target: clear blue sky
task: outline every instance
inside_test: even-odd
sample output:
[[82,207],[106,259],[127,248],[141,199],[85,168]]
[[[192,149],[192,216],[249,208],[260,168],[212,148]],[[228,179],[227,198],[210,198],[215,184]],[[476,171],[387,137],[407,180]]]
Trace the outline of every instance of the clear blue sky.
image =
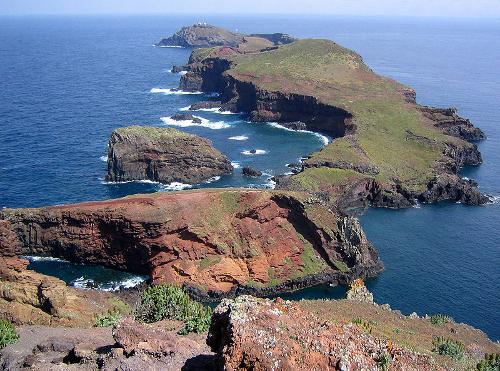
[[205,0],[199,1],[189,0],[65,0],[0,0],[0,14],[18,15],[31,14],[171,14],[179,13],[201,14],[254,14],[258,13],[279,14],[327,14],[350,15],[382,15],[466,17],[500,17],[500,0],[287,0],[283,1],[279,0]]

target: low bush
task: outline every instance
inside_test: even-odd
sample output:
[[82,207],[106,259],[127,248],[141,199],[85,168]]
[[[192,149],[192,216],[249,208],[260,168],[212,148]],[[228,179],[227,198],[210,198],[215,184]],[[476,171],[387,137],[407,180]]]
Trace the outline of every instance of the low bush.
[[450,357],[456,360],[462,359],[465,353],[465,347],[463,343],[449,338],[438,337],[433,340],[433,352],[437,353],[441,355],[445,355]]
[[10,344],[12,344],[18,341],[19,337],[19,336],[14,325],[10,322],[5,320],[0,320],[0,349]]
[[373,328],[372,323],[371,321],[367,321],[361,318],[356,318],[352,320],[352,323],[356,325],[358,327],[366,332],[371,334]]
[[430,317],[430,320],[433,325],[443,326],[444,324],[452,322],[453,320],[451,317],[443,314],[437,314]]
[[175,286],[165,285],[152,286],[144,291],[140,304],[136,310],[136,318],[141,321],[149,323],[155,322],[166,319],[177,320],[184,321],[185,327],[178,333],[185,334],[192,332],[200,333],[208,331],[210,325],[212,313],[212,309],[193,300],[189,296],[183,289]]
[[95,327],[108,327],[117,325],[121,320],[122,319],[122,315],[118,312],[109,312],[109,313],[97,317],[95,325]]
[[476,367],[478,371],[496,371],[500,370],[500,353],[496,353],[498,354],[489,354],[485,355],[485,359],[478,363]]

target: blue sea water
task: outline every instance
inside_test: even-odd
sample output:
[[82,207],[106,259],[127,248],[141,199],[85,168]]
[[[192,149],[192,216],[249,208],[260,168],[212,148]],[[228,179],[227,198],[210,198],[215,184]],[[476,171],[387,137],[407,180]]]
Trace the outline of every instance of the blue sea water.
[[[168,187],[147,183],[108,184],[104,183],[107,138],[114,129],[132,124],[163,126],[162,120],[203,97],[196,95],[151,93],[152,88],[169,89],[177,86],[179,75],[170,73],[169,68],[187,62],[190,50],[175,48],[153,48],[152,44],[183,26],[201,20],[196,17],[0,17],[0,207],[28,207],[112,198],[140,192],[169,191]],[[327,17],[208,17],[205,21],[243,32],[287,32],[300,37],[318,37],[332,39],[359,52],[376,72],[393,77],[415,88],[419,103],[444,107],[453,106],[486,132],[489,139],[479,144],[484,160],[483,166],[463,170],[463,175],[478,180],[484,192],[500,197],[500,104],[498,62],[500,58],[500,20]],[[369,210],[361,219],[370,240],[377,246],[387,270],[368,284],[378,302],[388,304],[408,314],[414,311],[420,314],[448,313],[458,321],[467,322],[487,332],[492,339],[500,339],[500,204],[477,207],[446,203],[406,210]],[[210,123],[205,126],[192,126],[181,129],[207,137],[235,163],[257,167],[268,175],[256,180],[243,177],[239,168],[232,174],[199,187],[241,186],[250,187],[270,187],[269,176],[289,171],[285,165],[322,147],[323,138],[311,134],[291,132],[265,124],[249,124],[243,115],[223,115],[212,112],[195,112]],[[291,297],[335,297],[340,289],[320,288],[306,290]],[[267,152],[252,156],[241,153],[252,148]],[[81,272],[70,266],[68,275],[75,279]],[[241,141],[228,138],[245,135],[248,139]]]

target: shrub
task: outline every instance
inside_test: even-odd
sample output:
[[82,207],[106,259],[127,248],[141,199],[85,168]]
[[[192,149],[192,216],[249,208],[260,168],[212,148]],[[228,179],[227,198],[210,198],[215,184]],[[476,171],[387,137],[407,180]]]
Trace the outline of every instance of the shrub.
[[185,326],[179,333],[186,334],[192,332],[201,333],[207,331],[211,321],[212,309],[197,302],[191,299],[187,293],[181,288],[169,285],[159,285],[150,287],[144,292],[139,305],[136,311],[136,318],[141,321],[149,323],[156,322],[164,319],[179,320],[184,322]]
[[383,371],[385,371],[389,370],[390,366],[390,365],[392,362],[393,361],[391,356],[389,353],[385,352],[376,360],[377,362],[378,367]]
[[96,320],[95,327],[108,327],[117,325],[121,320],[122,319],[122,315],[118,312],[108,312],[108,313],[104,315],[98,316]]
[[18,341],[19,337],[14,325],[10,322],[5,320],[0,320],[0,349],[10,344],[12,344]]
[[433,340],[433,352],[437,353],[441,355],[445,355],[457,360],[462,359],[465,353],[465,347],[463,343],[449,338],[438,337]]
[[496,371],[500,370],[500,353],[496,353],[498,354],[489,354],[485,355],[485,359],[478,363],[476,367],[478,371]]
[[368,321],[364,320],[360,318],[356,318],[352,320],[352,324],[353,323],[360,328],[366,332],[371,334],[372,332],[372,323]]
[[453,320],[451,317],[443,314],[438,314],[431,316],[430,320],[433,325],[443,326],[444,324],[452,322]]

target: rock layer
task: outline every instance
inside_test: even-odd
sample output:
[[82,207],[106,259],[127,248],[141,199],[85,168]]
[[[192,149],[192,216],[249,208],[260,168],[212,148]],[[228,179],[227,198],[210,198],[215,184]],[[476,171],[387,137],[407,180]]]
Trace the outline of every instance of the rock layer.
[[[132,196],[122,199],[34,209],[7,209],[2,212],[2,234],[15,234],[22,254],[48,255],[82,263],[100,264],[114,268],[150,275],[155,283],[166,282],[190,286],[200,296],[231,296],[243,291],[258,294],[284,291],[325,282],[346,282],[358,277],[375,276],[382,268],[377,253],[366,239],[357,220],[337,214],[320,205],[310,203],[305,195],[275,192],[232,190],[214,190]],[[0,253],[12,255],[11,244],[1,244]]]
[[[230,173],[233,169],[229,159],[213,147],[212,143],[207,139],[169,128],[131,126],[115,130],[110,137],[108,147],[108,170],[107,181],[114,181],[149,180],[164,183],[176,182],[192,184],[208,180],[212,177]],[[191,115],[184,115],[176,119],[189,119],[193,120],[197,119]]]

